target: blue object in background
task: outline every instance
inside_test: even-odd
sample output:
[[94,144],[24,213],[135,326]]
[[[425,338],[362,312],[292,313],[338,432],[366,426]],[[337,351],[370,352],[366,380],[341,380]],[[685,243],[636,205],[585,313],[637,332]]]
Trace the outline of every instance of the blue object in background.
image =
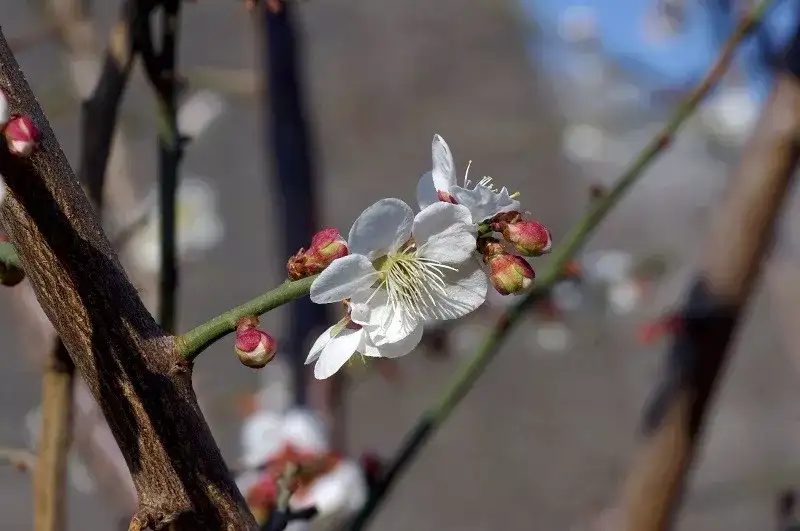
[[[556,76],[569,72],[573,75],[585,67],[586,53],[577,46],[564,40],[560,32],[566,19],[581,12],[592,14],[597,50],[605,59],[619,68],[629,82],[650,93],[684,91],[697,83],[718,55],[723,44],[736,25],[735,0],[687,0],[681,2],[682,18],[676,30],[659,33],[647,24],[658,20],[656,13],[657,0],[520,0],[522,9],[540,29],[530,48],[538,64]],[[775,0],[755,34],[739,50],[735,67],[741,79],[733,80],[745,86],[753,99],[760,102],[766,98],[771,82],[771,66],[779,57],[784,46],[788,43],[800,15],[800,0]]]

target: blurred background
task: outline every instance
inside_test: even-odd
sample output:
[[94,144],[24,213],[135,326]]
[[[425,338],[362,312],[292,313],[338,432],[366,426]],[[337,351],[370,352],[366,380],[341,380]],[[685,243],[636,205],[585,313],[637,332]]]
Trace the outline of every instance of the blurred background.
[[[405,0],[312,0],[291,5],[299,34],[320,224],[346,231],[359,212],[379,198],[398,197],[413,205],[417,179],[430,168],[430,139],[437,132],[449,142],[460,173],[471,159],[472,170],[520,192],[523,206],[552,230],[555,245],[586,208],[593,192],[608,186],[706,69],[748,2],[732,0]],[[663,343],[648,324],[671,311],[682,296],[710,213],[725,190],[726,175],[769,90],[771,68],[798,21],[799,1],[783,0],[743,50],[734,69],[666,154],[609,218],[581,257],[582,282],[562,285],[517,328],[501,354],[402,481],[372,526],[382,530],[584,529],[613,498],[634,448],[639,414],[660,373]],[[285,204],[275,179],[265,106],[273,96],[263,82],[262,21],[231,0],[204,0],[183,6],[179,68],[188,81],[179,116],[181,129],[192,138],[182,167],[178,225],[182,268],[178,329],[184,331],[285,279],[285,232],[305,242],[312,236],[284,228],[279,209],[287,208],[302,226],[313,204]],[[800,312],[800,239],[792,197],[765,280],[743,327],[711,417],[678,530],[740,531],[773,527],[776,495],[800,479],[800,335],[794,323]],[[417,351],[390,366],[353,364],[341,389],[310,383],[311,403],[325,405],[339,447],[352,457],[368,451],[388,455],[493,323],[507,301],[498,296],[456,326],[433,332]],[[80,99],[92,89],[109,30],[119,11],[119,2],[94,2],[90,22],[59,29],[50,6],[59,0],[0,0],[0,23],[72,163],[78,159]],[[275,311],[262,318],[263,328],[294,347],[259,374],[245,368],[233,358],[233,339],[220,341],[197,361],[194,379],[201,405],[229,464],[242,455],[241,429],[256,406],[282,410],[292,402],[291,356],[304,358],[316,328],[305,338],[287,338],[287,311]],[[35,447],[41,364],[51,345],[49,328],[26,284],[0,293],[0,447]],[[70,466],[69,529],[112,529],[131,514],[132,498],[117,451],[87,395],[78,391],[76,450]],[[112,235],[152,208],[156,170],[156,116],[152,93],[138,68],[122,105],[120,137],[108,171],[106,222]],[[144,300],[153,308],[158,261],[157,225],[145,222],[120,253]],[[0,470],[2,529],[29,529],[32,521],[30,477],[3,466]]]

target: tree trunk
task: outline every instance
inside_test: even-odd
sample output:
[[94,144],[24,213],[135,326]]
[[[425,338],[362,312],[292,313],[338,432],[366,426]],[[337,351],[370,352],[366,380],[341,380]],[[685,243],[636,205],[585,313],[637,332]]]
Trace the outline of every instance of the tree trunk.
[[6,180],[9,193],[0,211],[0,219],[17,251],[39,302],[64,343],[74,363],[101,408],[127,461],[139,496],[140,507],[131,524],[131,529],[160,528],[173,522],[172,529],[256,529],[256,525],[225,464],[199,408],[191,384],[191,367],[181,363],[173,350],[173,338],[164,334],[149,314],[126,275],[101,228],[98,218],[77,181],[3,36],[0,31],[0,88],[6,93],[14,112],[29,115],[42,133],[40,149],[28,159],[16,157],[0,141],[0,172]]

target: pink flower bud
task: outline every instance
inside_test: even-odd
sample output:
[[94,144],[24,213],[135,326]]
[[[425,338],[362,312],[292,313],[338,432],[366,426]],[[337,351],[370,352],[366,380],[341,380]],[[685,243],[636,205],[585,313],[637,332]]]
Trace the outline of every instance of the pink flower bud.
[[3,131],[5,136],[8,148],[11,153],[23,157],[27,157],[37,148],[40,136],[39,131],[29,116],[13,115]]
[[243,326],[238,328],[236,333],[235,350],[240,361],[245,365],[252,368],[261,368],[274,358],[277,348],[276,341],[268,334],[254,327],[249,327]]
[[313,235],[311,247],[307,250],[301,248],[287,263],[287,272],[290,279],[296,280],[320,273],[332,262],[338,258],[345,256],[349,253],[346,242],[341,236],[338,230],[333,228],[326,228]]
[[4,128],[10,118],[10,106],[7,98],[4,92],[0,89],[0,129]]
[[346,241],[342,238],[338,230],[334,228],[325,228],[313,236],[311,247],[307,253],[311,257],[318,260],[321,263],[325,263],[323,268],[330,264],[333,260],[348,255],[348,250]]
[[522,220],[522,213],[515,211],[500,213],[494,216],[489,222],[490,228],[495,232],[502,232],[505,227],[509,224],[517,223]]
[[550,252],[552,245],[552,241],[550,231],[541,224],[535,221],[526,220],[522,220],[515,223],[510,223],[505,225],[502,230],[503,236],[508,242],[512,244],[517,252],[524,256],[540,256]]
[[485,260],[490,270],[489,278],[491,283],[500,294],[505,295],[520,293],[532,286],[535,275],[534,269],[530,265],[525,259],[519,256],[504,253],[490,257]]

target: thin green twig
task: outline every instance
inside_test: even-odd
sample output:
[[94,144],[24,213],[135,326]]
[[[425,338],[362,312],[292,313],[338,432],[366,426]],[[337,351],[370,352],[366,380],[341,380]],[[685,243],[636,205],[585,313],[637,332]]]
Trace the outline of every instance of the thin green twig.
[[290,301],[308,294],[316,275],[294,281],[287,281],[276,288],[220,315],[178,337],[176,341],[176,348],[183,359],[191,361],[205,349],[219,339],[234,331],[238,320],[243,317],[255,315],[261,315]]
[[719,57],[696,88],[680,103],[672,116],[659,132],[638,155],[623,173],[608,194],[594,202],[589,211],[572,229],[565,237],[563,243],[556,248],[543,273],[537,280],[537,287],[503,315],[478,349],[476,355],[462,366],[435,404],[424,413],[409,434],[389,466],[388,470],[372,493],[366,504],[349,525],[350,531],[361,531],[366,527],[377,509],[385,499],[402,472],[413,460],[427,441],[444,422],[487,367],[525,311],[557,282],[564,268],[583,246],[605,217],[637,180],[669,145],[674,135],[697,108],[727,70],[739,45],[754,29],[773,0],[761,0],[747,15],[743,17],[726,43]]

